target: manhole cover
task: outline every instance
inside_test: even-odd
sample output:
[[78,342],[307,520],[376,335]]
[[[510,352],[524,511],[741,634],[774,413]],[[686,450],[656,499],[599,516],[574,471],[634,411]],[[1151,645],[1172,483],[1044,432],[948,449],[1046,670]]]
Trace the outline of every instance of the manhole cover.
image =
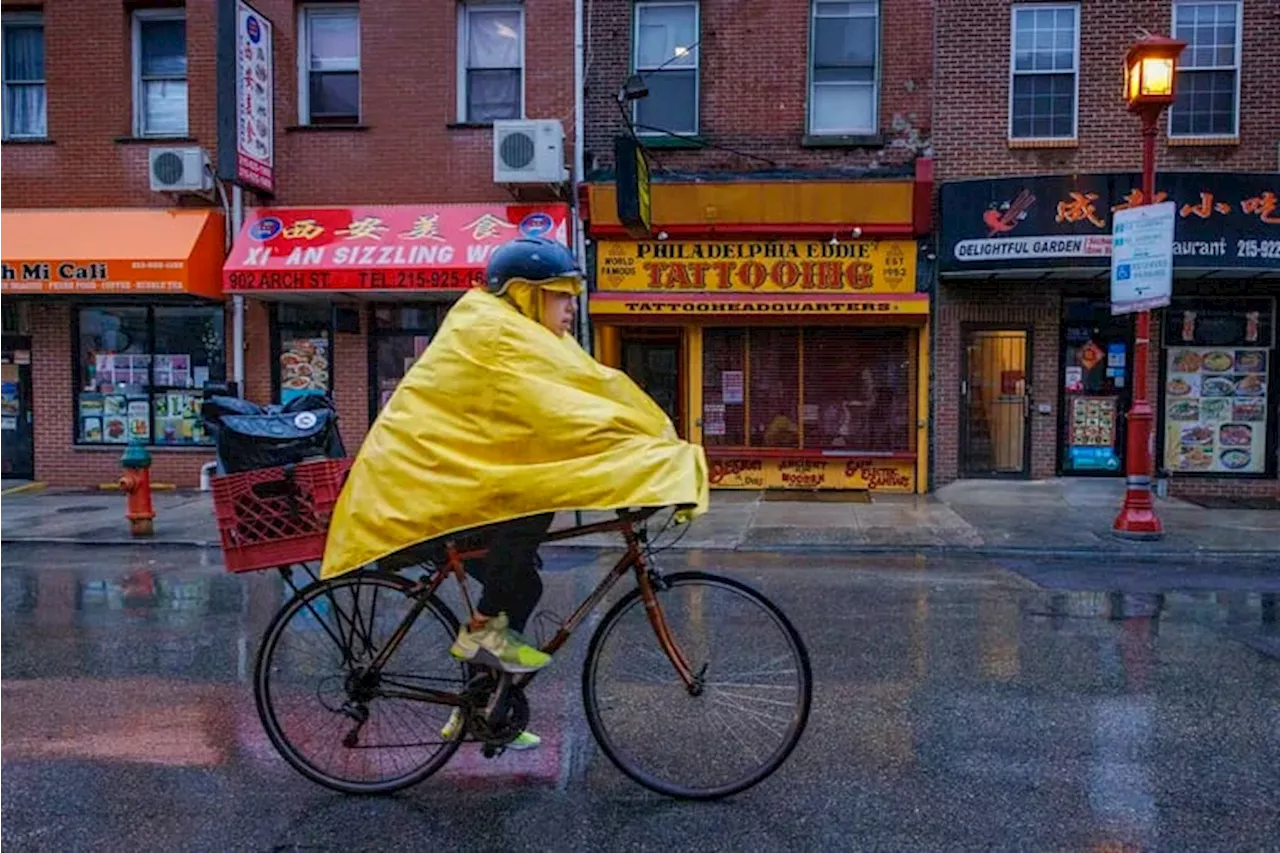
[[55,510],[60,514],[81,514],[106,510],[108,507],[96,506],[69,506]]

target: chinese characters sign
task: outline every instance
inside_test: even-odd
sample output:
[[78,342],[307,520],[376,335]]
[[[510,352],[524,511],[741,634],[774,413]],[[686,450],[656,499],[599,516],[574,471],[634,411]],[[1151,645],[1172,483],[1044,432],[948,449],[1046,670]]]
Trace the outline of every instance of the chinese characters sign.
[[218,173],[221,178],[270,194],[274,187],[274,110],[273,24],[244,0],[218,0]]
[[681,241],[599,242],[596,264],[599,291],[639,291],[658,293],[912,293],[916,291],[916,245],[913,241],[890,241],[818,242],[685,242]]
[[493,249],[518,236],[541,236],[567,242],[567,208],[562,205],[442,205],[430,206],[394,206],[331,208],[252,208],[223,270],[227,292],[297,290],[356,291],[385,290],[462,290],[483,282],[483,270]]
[[[939,262],[942,273],[1110,266],[1115,214],[1143,205],[1140,175],[1121,173],[1113,174],[1047,176],[1009,179],[960,181],[944,184],[940,193],[941,227]],[[1266,174],[1159,172],[1153,204],[1168,202],[1174,205],[1173,268],[1280,270],[1280,178]]]

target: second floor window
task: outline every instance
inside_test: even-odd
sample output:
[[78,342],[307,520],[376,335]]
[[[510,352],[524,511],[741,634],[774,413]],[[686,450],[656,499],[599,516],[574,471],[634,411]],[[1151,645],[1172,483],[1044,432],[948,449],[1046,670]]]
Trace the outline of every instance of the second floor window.
[[303,6],[300,11],[299,42],[300,83],[299,90],[300,123],[306,125],[354,125],[360,122],[360,39],[358,7],[344,5]]
[[461,59],[459,103],[460,118],[465,122],[488,123],[498,120],[518,119],[523,116],[523,66],[524,62],[523,9],[518,5],[471,3],[460,7],[459,34],[459,55]]
[[47,136],[46,117],[46,92],[44,76],[44,36],[42,20],[38,15],[5,16],[3,23],[3,138],[41,138]]
[[832,2],[828,0],[815,0],[812,7],[810,87],[808,133],[818,135],[873,134],[877,129],[878,92],[877,73],[879,30],[879,9],[877,0],[860,0],[856,2]]
[[636,101],[634,122],[638,134],[695,134],[698,130],[698,41],[699,37],[698,4],[694,2],[638,2],[635,6],[635,26],[633,51],[635,69],[644,79],[649,91],[648,97]]
[[1169,132],[1171,136],[1235,136],[1238,132],[1238,101],[1241,8],[1239,2],[1176,2],[1173,8],[1174,37],[1187,43],[1187,47],[1179,58],[1176,85],[1176,100],[1170,111]]
[[181,11],[159,10],[141,10],[133,14],[133,39],[135,107],[135,135],[140,136],[185,136],[188,132],[187,67],[185,19]]
[[1078,5],[1037,5],[1013,7],[1009,134],[1011,139],[1072,139],[1076,137],[1078,53]]

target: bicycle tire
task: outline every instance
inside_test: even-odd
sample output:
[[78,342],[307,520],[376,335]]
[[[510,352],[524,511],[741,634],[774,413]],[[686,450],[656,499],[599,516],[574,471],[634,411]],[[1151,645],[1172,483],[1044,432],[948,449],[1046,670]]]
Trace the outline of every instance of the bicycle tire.
[[[255,702],[260,720],[275,750],[295,771],[316,784],[345,794],[368,795],[390,794],[417,784],[434,774],[448,762],[462,744],[465,728],[451,741],[447,742],[426,763],[394,778],[366,783],[337,778],[316,767],[292,744],[280,725],[271,702],[269,685],[270,661],[284,629],[292,618],[310,601],[330,590],[353,584],[373,584],[391,588],[405,595],[415,584],[395,573],[366,571],[315,582],[301,589],[275,616],[267,629],[256,660],[254,680]],[[426,618],[428,611],[455,636],[460,624],[451,610],[433,594],[416,621]],[[448,653],[442,648],[441,655]]]
[[757,785],[778,770],[794,750],[806,728],[812,704],[812,675],[809,655],[801,637],[783,611],[763,594],[744,583],[720,575],[691,571],[665,575],[665,581],[672,588],[692,583],[718,585],[732,589],[761,605],[776,621],[794,652],[800,675],[800,702],[795,721],[786,738],[761,766],[743,778],[714,788],[694,788],[660,778],[628,763],[610,739],[600,713],[595,675],[602,651],[612,630],[632,607],[644,606],[639,588],[631,590],[610,608],[593,634],[584,663],[582,681],[584,709],[594,739],[608,759],[628,777],[646,788],[676,799],[710,801],[731,796]]

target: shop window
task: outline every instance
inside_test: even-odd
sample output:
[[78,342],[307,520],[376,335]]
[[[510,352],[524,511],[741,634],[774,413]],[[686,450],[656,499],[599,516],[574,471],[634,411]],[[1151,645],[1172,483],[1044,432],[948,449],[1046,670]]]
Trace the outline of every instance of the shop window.
[[704,332],[703,423],[704,444],[711,447],[746,447],[768,449],[830,450],[876,453],[906,452],[913,449],[915,386],[907,330],[753,328],[749,329],[708,329]]
[[301,396],[329,394],[332,388],[332,332],[330,323],[332,306],[328,304],[280,304],[275,307],[273,345],[275,369],[272,383],[276,398],[283,404]]
[[1173,9],[1173,28],[1175,37],[1186,42],[1187,47],[1179,58],[1177,69],[1176,100],[1169,113],[1169,136],[1235,136],[1238,132],[1238,97],[1241,27],[1241,7],[1239,2],[1175,2]]
[[210,444],[199,415],[205,383],[226,381],[223,308],[214,306],[100,307],[81,308],[76,314],[79,342],[75,369],[81,381],[76,403],[76,441],[80,444],[123,444],[134,440],[165,446]]
[[39,13],[5,14],[3,23],[3,139],[42,138],[47,135],[44,47],[44,30],[42,18]]
[[303,6],[299,12],[299,122],[304,125],[358,125],[360,118],[360,77],[361,55],[359,12],[355,5],[325,5]]
[[635,4],[633,53],[635,70],[645,81],[650,95],[636,101],[634,120],[637,132],[642,135],[694,134],[698,131],[699,11],[697,2],[639,2]]
[[1038,4],[1014,7],[1012,15],[1012,43],[1009,134],[1011,139],[1073,139],[1076,135],[1079,41],[1078,36],[1079,8],[1076,4],[1054,5]]
[[879,3],[875,0],[861,0],[857,2],[832,2],[828,0],[814,0],[812,7],[810,56],[809,133],[816,135],[863,134],[876,133],[878,120],[878,79]]
[[444,312],[449,306],[437,303],[380,305],[374,307],[370,339],[371,391],[370,412],[372,421],[389,401],[400,381],[426,349],[435,335]]
[[188,134],[188,102],[186,36],[185,18],[181,10],[140,10],[133,13],[133,53],[135,120],[136,136],[181,137]]
[[524,36],[523,31],[523,7],[518,4],[467,3],[460,8],[459,27],[460,90],[459,95],[460,121],[489,124],[495,120],[516,119],[523,117]]

